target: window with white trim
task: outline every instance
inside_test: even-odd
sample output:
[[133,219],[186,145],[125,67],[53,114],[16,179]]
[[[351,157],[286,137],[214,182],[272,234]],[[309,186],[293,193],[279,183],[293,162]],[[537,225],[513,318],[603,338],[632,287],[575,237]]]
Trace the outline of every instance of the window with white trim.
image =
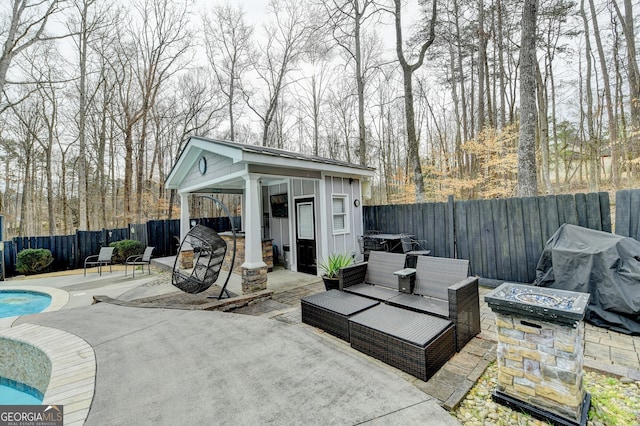
[[349,232],[348,208],[347,195],[332,195],[332,216],[333,234],[343,234]]

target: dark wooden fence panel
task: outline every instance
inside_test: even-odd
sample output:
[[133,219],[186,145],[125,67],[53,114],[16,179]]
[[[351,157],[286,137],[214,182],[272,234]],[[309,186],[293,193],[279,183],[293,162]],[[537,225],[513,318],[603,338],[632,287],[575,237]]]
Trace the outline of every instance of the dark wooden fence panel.
[[153,220],[148,222],[147,224],[149,240],[149,246],[155,247],[153,255],[155,257],[164,257],[176,255],[179,242],[179,222],[178,218],[173,220]]
[[16,275],[15,266],[17,258],[17,253],[16,244],[12,241],[3,241],[4,245],[4,249],[2,253],[4,258],[4,274],[0,273],[0,280],[3,276],[6,277],[10,277]]
[[[444,203],[427,203],[412,205],[369,206],[364,208],[365,230],[375,229],[393,233],[404,232],[414,234],[417,238],[429,240],[433,256],[452,257],[450,249],[455,244],[455,257],[470,260],[470,273],[487,279],[505,281],[530,282],[534,281],[537,263],[546,243],[563,222],[610,232],[611,228],[610,206],[607,193],[582,194],[483,200],[469,200]],[[629,220],[637,231],[639,221],[637,216]],[[450,227],[455,230],[455,242],[451,236]],[[421,216],[420,222],[413,219]]]
[[364,228],[365,232],[374,230],[392,233],[405,233],[412,234],[416,240],[424,240],[434,256],[448,257],[448,253],[452,247],[447,233],[453,234],[452,225],[453,221],[449,218],[448,203],[423,203],[422,204],[369,206],[365,207],[363,211]]
[[107,246],[106,242],[103,238],[103,231],[76,231],[75,252],[75,268],[83,268],[85,259],[89,256],[98,254],[102,246]]
[[616,194],[615,229],[615,233],[618,235],[630,237],[640,240],[640,190],[636,189],[630,189],[628,190],[618,190]]
[[[150,221],[144,224],[131,224],[125,228],[103,229],[99,231],[77,231],[75,235],[59,236],[18,237],[10,241],[5,241],[5,249],[3,255],[5,259],[5,277],[15,276],[15,265],[18,251],[29,248],[42,248],[51,250],[54,259],[51,270],[63,270],[83,267],[84,261],[88,256],[98,254],[100,248],[114,242],[130,239],[141,241],[144,245],[156,247],[153,254],[154,257],[163,257],[176,255],[179,243],[180,229],[179,219]],[[232,225],[228,217],[222,218],[200,218],[192,219],[219,232],[230,230]],[[234,225],[239,230],[241,223],[241,217],[232,217]]]

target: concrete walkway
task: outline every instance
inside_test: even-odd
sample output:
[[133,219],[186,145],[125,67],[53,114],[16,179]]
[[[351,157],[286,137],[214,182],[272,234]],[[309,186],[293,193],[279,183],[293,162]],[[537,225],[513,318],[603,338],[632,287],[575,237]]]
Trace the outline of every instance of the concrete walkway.
[[[333,344],[333,339],[307,326],[300,327],[258,316],[205,311],[124,307],[105,303],[79,307],[74,303],[71,309],[20,317],[13,324],[13,333],[26,334],[35,326],[44,326],[72,334],[89,344],[95,355],[95,390],[85,424],[239,424],[409,424],[424,424],[427,420],[446,425],[459,424],[435,399],[416,388],[393,371],[346,346]],[[116,297],[114,285],[125,295],[172,294],[166,285],[152,283],[157,276],[126,282],[114,273],[111,280],[89,276],[83,285],[76,277],[56,277],[56,287],[71,290],[70,300],[96,295],[102,288],[96,283],[103,280],[103,287]],[[53,284],[50,278],[39,280],[11,280],[10,286]],[[27,342],[29,336],[15,336]],[[73,418],[75,424],[82,424],[81,419]]]
[[95,350],[96,366],[95,395],[86,421],[87,425],[172,424],[363,424],[423,424],[428,419],[443,425],[458,423],[430,397],[386,369],[373,365],[353,351],[330,343],[322,336],[310,330],[263,318],[219,312],[134,308],[102,303],[96,305],[27,317],[23,321],[67,331],[84,339]]
[[[481,288],[482,332],[426,383],[352,349],[348,344],[321,331],[301,323],[299,298],[325,290],[317,277],[283,271],[269,272],[269,298],[234,309],[235,315],[221,313],[123,307],[104,304],[23,318],[19,321],[59,328],[84,338],[96,350],[97,368],[95,400],[89,413],[88,424],[95,423],[110,410],[123,410],[123,416],[140,414],[163,423],[177,419],[166,406],[187,407],[194,421],[223,419],[230,424],[270,421],[277,423],[327,423],[354,424],[364,422],[410,424],[435,419],[440,424],[459,424],[442,407],[450,410],[456,407],[496,355],[494,315],[483,300],[490,288]],[[640,339],[585,324],[585,367],[640,381]],[[121,300],[151,302],[157,307],[189,309],[210,301],[205,295],[184,297],[166,281],[153,276],[127,286],[119,277],[100,286],[95,282],[70,284],[69,289],[82,292],[84,298],[93,294],[106,293]],[[304,417],[303,409],[318,412],[316,416]],[[132,392],[118,387],[125,382]],[[291,412],[276,414],[277,410],[286,409]],[[400,393],[409,399],[395,399]],[[299,400],[292,393],[305,396]]]

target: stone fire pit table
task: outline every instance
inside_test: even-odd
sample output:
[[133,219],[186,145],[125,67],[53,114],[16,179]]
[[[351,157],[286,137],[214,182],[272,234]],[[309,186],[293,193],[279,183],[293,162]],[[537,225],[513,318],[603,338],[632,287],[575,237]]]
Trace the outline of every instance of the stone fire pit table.
[[590,294],[511,283],[504,283],[484,297],[496,317],[496,330],[498,338],[497,359],[499,368],[497,389],[492,396],[495,401],[507,406],[524,411],[539,419],[561,425],[586,425],[591,396],[583,388],[583,345],[584,327],[582,323]]

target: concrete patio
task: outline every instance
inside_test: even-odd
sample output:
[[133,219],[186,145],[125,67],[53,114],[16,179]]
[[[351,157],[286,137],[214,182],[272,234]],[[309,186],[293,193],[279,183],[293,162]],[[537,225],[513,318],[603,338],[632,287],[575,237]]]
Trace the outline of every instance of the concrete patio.
[[[7,281],[0,286],[54,286],[69,292],[69,303],[60,311],[22,317],[12,325],[28,323],[58,329],[79,337],[93,348],[96,358],[95,395],[88,412],[87,424],[100,424],[106,415],[113,424],[126,424],[134,417],[142,423],[194,422],[213,421],[230,424],[261,423],[268,421],[279,423],[333,423],[416,424],[435,419],[441,424],[459,424],[446,410],[455,408],[495,356],[494,318],[483,297],[491,289],[481,288],[482,332],[426,383],[354,350],[341,340],[301,323],[299,298],[325,290],[318,277],[279,270],[269,273],[268,295],[258,301],[247,298],[235,299],[223,309],[233,308],[234,314],[202,311],[203,306],[213,303],[206,294],[190,295],[174,291],[168,275],[157,268],[151,276],[124,277],[122,270],[102,275],[90,274],[83,280],[74,275]],[[585,324],[585,367],[640,381],[640,339]],[[104,303],[90,306],[91,298],[100,294],[142,306],[152,304],[157,308],[127,307]],[[240,277],[232,276],[228,288],[237,295]],[[219,288],[210,293],[217,296]]]

